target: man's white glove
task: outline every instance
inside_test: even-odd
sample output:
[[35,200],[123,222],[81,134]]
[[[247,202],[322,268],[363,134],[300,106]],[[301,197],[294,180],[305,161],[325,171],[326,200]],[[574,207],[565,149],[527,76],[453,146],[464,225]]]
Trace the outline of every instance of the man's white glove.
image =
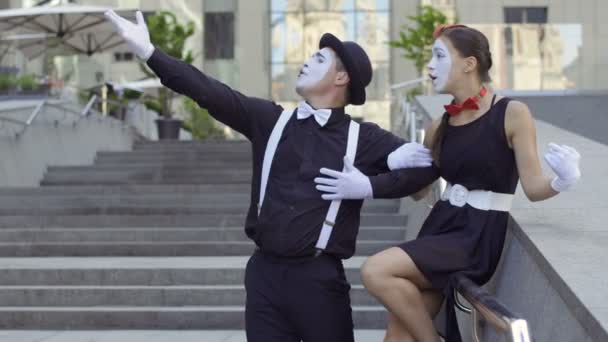
[[553,143],[549,143],[549,150],[544,157],[546,162],[550,166],[557,176],[551,181],[551,186],[555,191],[560,192],[570,190],[577,182],[580,179],[581,175],[579,167],[580,155],[574,148],[564,145],[558,145]]
[[430,150],[420,143],[406,143],[401,146],[391,153],[389,155],[387,159],[387,163],[390,170],[393,170],[406,168],[427,167],[431,166],[433,161]]
[[134,53],[142,60],[147,61],[154,51],[154,47],[151,43],[148,29],[141,11],[136,12],[137,25],[119,16],[111,9],[105,12],[105,16],[112,22],[116,30],[127,43],[133,53]]
[[328,193],[321,196],[324,200],[348,199],[364,199],[373,197],[373,193],[371,184],[369,178],[362,173],[354,166],[352,161],[348,157],[344,157],[344,163],[345,171],[341,172],[325,168],[320,169],[320,173],[330,177],[326,178],[318,177],[314,179],[316,184],[316,189]]

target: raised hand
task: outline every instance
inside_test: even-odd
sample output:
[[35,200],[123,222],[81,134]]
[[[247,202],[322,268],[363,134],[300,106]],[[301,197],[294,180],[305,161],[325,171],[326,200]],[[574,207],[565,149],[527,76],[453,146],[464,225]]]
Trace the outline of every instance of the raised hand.
[[550,166],[557,176],[551,183],[552,188],[556,191],[560,192],[570,190],[577,182],[581,178],[581,173],[579,167],[580,159],[580,155],[574,148],[564,145],[558,145],[554,143],[549,143],[549,150],[544,157],[546,162]]
[[406,143],[401,146],[391,153],[389,155],[387,159],[387,163],[390,170],[393,170],[406,168],[427,167],[431,166],[433,161],[430,150],[420,143]]
[[136,12],[136,17],[137,23],[135,24],[121,17],[111,9],[105,12],[106,18],[111,21],[117,31],[127,43],[133,53],[134,53],[141,59],[145,61],[151,56],[154,51],[154,46],[151,44],[149,32],[142,13],[139,11]]
[[345,172],[341,172],[329,169],[321,168],[320,173],[332,178],[327,178],[319,177],[315,178],[316,189],[327,193],[322,195],[323,200],[364,199],[373,197],[372,187],[368,177],[363,174],[354,166],[352,161],[348,157],[344,157]]

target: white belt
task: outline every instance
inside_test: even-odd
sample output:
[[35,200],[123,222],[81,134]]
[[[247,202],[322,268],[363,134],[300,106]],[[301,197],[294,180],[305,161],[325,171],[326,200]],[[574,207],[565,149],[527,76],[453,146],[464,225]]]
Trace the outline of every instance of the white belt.
[[514,195],[512,194],[496,193],[491,191],[477,190],[469,190],[459,184],[453,185],[449,183],[441,196],[441,200],[448,201],[454,206],[461,207],[468,204],[474,208],[482,210],[492,210],[508,212],[511,207]]

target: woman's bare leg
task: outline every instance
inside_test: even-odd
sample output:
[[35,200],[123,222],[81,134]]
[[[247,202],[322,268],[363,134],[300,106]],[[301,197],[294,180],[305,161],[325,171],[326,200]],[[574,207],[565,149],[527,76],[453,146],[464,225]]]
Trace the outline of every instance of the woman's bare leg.
[[378,299],[397,319],[417,342],[436,342],[440,340],[434,328],[431,316],[427,310],[421,291],[431,289],[431,284],[418,269],[407,253],[400,248],[394,247],[379,253],[369,258],[362,267],[362,276],[363,282],[368,291]]
[[[414,340],[403,324],[391,313],[389,312],[388,324],[384,342],[409,342]],[[440,309],[443,301],[443,296],[440,292],[433,290],[424,290],[422,294],[425,305],[430,316],[432,317],[436,316]],[[407,303],[403,304],[407,306]]]

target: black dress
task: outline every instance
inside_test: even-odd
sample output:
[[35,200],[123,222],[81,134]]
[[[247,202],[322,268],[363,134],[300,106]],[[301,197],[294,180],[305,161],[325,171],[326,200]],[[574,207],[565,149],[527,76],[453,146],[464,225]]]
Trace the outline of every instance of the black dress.
[[[445,329],[438,328],[448,342],[457,342],[461,341],[454,309],[453,286],[454,275],[463,274],[479,285],[486,283],[495,271],[502,251],[509,216],[508,212],[476,209],[467,204],[462,207],[453,206],[447,201],[439,200],[434,206],[424,223],[416,239],[399,246],[411,257],[420,270],[432,284],[434,288],[443,292],[447,300]],[[514,194],[519,179],[513,150],[509,146],[505,131],[505,110],[510,99],[502,98],[495,103],[494,96],[490,109],[483,115],[470,123],[459,126],[447,125],[441,147],[440,160],[440,175],[449,183],[462,185],[469,190],[488,190],[493,192]]]

